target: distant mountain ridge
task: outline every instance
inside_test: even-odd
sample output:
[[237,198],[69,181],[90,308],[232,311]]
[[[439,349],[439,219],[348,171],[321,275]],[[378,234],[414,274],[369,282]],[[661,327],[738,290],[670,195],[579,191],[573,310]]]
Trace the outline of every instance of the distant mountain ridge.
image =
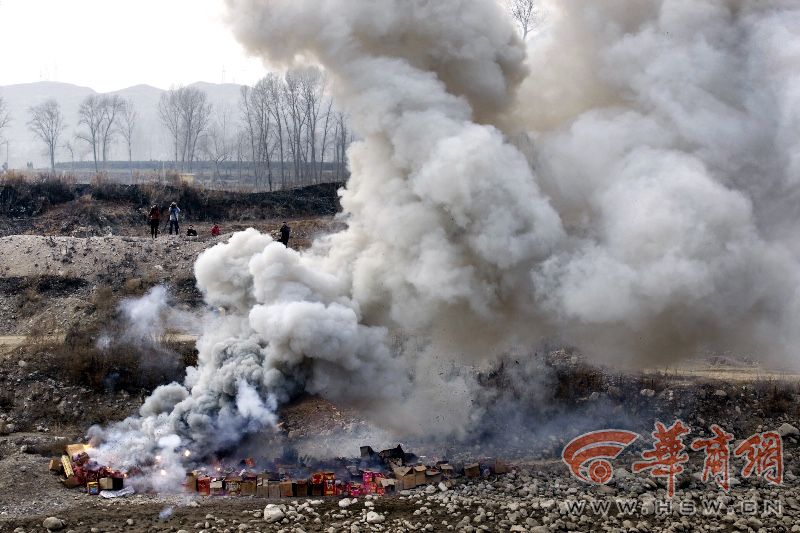
[[[74,135],[78,128],[78,109],[82,101],[91,94],[104,94],[117,95],[126,100],[132,101],[139,115],[137,128],[133,144],[133,158],[139,160],[170,160],[169,140],[158,116],[158,102],[164,90],[144,84],[106,93],[99,93],[90,88],[61,82],[35,82],[30,83],[0,86],[0,95],[7,103],[11,116],[11,125],[1,134],[9,143],[8,147],[9,165],[13,168],[24,168],[27,162],[32,162],[37,169],[48,166],[43,144],[34,137],[26,125],[29,119],[28,109],[49,99],[54,99],[58,102],[65,117],[66,129],[62,137],[61,143],[71,142],[75,150],[76,161],[91,159],[90,147],[85,143],[74,139]],[[204,82],[198,82],[190,85],[205,91],[216,112],[227,108],[231,122],[237,117],[239,97],[242,86],[237,84],[216,84]],[[127,160],[127,151],[118,140],[109,158]],[[70,153],[62,148],[57,154],[58,161],[70,161]],[[6,147],[4,143],[0,148],[0,165],[6,161]]]

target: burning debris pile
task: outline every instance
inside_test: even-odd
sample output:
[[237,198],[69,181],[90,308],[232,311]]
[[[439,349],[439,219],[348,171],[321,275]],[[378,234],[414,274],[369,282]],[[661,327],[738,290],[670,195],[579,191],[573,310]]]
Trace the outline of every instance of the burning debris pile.
[[[218,460],[209,465],[199,466],[186,473],[184,480],[174,480],[176,485],[181,484],[185,492],[202,496],[252,496],[271,499],[301,497],[314,497],[386,495],[423,486],[445,484],[448,488],[454,480],[462,476],[467,479],[510,473],[509,465],[498,459],[489,459],[467,464],[451,463],[445,459],[428,462],[412,453],[408,453],[400,445],[376,453],[371,446],[362,446],[360,458],[352,459],[340,458],[328,461],[293,461],[281,458],[265,461],[259,461],[249,458],[236,462]],[[91,446],[86,444],[69,444],[60,458],[51,459],[49,466],[51,472],[61,476],[63,485],[69,489],[80,488],[88,494],[111,498],[133,494],[139,477],[143,475],[143,470],[137,467],[124,471],[118,471],[102,465],[90,458]],[[157,468],[161,457],[156,457],[153,467]],[[167,470],[161,470],[160,475],[167,476]],[[191,453],[185,451],[187,459]]]

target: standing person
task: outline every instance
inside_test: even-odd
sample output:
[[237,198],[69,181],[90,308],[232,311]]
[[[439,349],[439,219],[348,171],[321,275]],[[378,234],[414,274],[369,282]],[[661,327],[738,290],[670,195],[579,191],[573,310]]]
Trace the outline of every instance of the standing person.
[[172,202],[169,209],[169,233],[171,236],[174,228],[175,233],[176,237],[179,233],[179,220],[180,210],[176,203]]
[[160,221],[161,214],[158,205],[154,204],[151,208],[148,216],[148,220],[150,225],[151,232],[151,236],[153,239],[157,238],[159,229]]
[[214,223],[211,229],[211,234],[214,238],[215,237],[219,236],[221,232],[219,227],[218,224]]
[[290,228],[284,220],[282,227],[280,229],[280,241],[284,246],[288,248],[288,244],[290,236]]

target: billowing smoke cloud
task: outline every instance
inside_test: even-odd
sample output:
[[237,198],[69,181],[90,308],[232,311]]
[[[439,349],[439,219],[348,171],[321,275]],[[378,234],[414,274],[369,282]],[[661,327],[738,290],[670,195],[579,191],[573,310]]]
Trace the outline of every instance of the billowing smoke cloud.
[[[473,381],[463,369],[554,334],[577,345],[590,356],[644,364],[691,355],[699,349],[733,349],[790,360],[798,338],[798,251],[794,237],[800,108],[797,76],[800,10],[790,1],[742,2],[738,0],[553,1],[546,7],[552,22],[526,51],[499,5],[490,0],[324,0],[228,0],[231,22],[241,42],[272,65],[321,64],[333,79],[336,100],[351,116],[362,139],[349,149],[352,176],[341,196],[347,229],[316,241],[310,252],[294,253],[251,229],[204,253],[197,262],[195,275],[208,303],[228,310],[199,342],[200,361],[183,383],[161,387],[142,407],[141,416],[105,432],[107,443],[125,443],[125,459],[135,460],[187,446],[206,452],[234,445],[242,433],[261,430],[274,422],[276,406],[302,391],[365,406],[389,428],[451,432],[474,416]],[[530,160],[507,139],[530,136]],[[415,340],[392,350],[399,332]]]

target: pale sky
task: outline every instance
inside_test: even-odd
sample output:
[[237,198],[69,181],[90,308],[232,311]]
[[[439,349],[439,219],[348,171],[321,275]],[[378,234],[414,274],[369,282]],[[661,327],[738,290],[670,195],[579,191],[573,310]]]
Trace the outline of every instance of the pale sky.
[[174,85],[203,81],[215,83],[253,83],[266,72],[259,60],[248,57],[222,21],[223,0],[0,0],[0,86],[39,81],[60,81],[88,87],[101,92],[113,91],[139,84],[148,84],[164,89]]

